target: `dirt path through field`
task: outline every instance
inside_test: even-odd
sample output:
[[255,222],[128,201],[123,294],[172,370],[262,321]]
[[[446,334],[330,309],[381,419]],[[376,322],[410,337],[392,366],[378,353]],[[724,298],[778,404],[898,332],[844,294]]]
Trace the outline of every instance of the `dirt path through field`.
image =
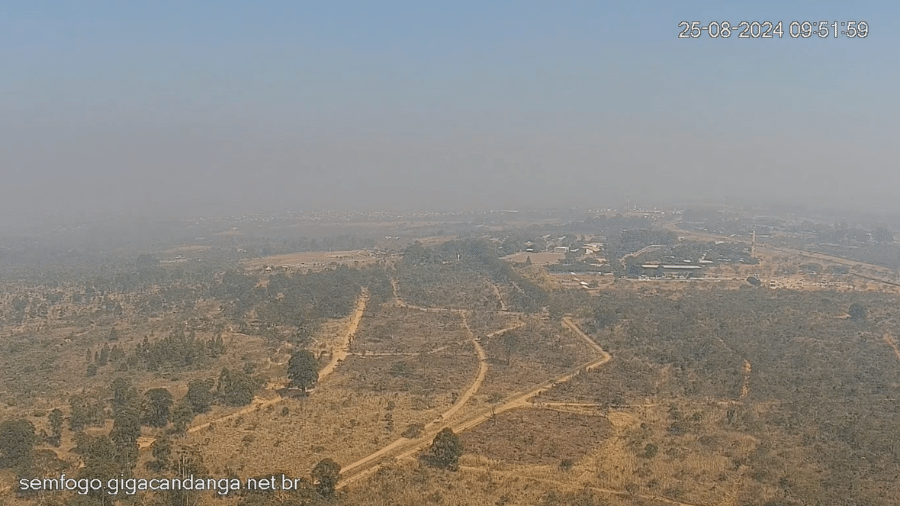
[[488,371],[487,356],[484,350],[469,327],[467,314],[462,314],[463,325],[470,336],[470,340],[474,347],[479,359],[479,370],[477,375],[471,386],[463,393],[450,409],[443,413],[439,419],[432,422],[425,427],[427,431],[436,424],[441,424],[444,420],[448,420],[465,405],[480,388]]
[[[480,344],[469,327],[467,315],[463,313],[463,324],[470,336],[470,341],[474,347],[479,359],[479,370],[473,382],[470,386],[451,407],[436,419],[425,426],[425,433],[432,432],[435,426],[446,422],[468,402],[481,386],[487,374],[487,356]],[[344,467],[341,472],[345,474],[355,469],[379,460],[383,456],[402,446],[416,440],[401,437],[385,447]]]
[[[359,298],[354,312],[348,327],[344,333],[341,341],[332,353],[332,360],[319,372],[319,382],[332,373],[336,367],[348,354],[349,346],[363,316],[368,300],[368,291],[364,288]],[[280,403],[284,399],[276,394],[275,398],[255,396],[249,405],[237,411],[189,428],[187,433],[194,433],[207,428],[212,424],[245,415],[266,407]],[[266,386],[266,393],[273,394],[281,385],[271,383]]]
[[359,480],[378,469],[385,458],[391,456],[397,459],[408,458],[428,447],[436,434],[447,426],[457,433],[463,432],[489,420],[496,415],[510,410],[528,407],[531,399],[561,383],[568,381],[583,371],[588,371],[606,363],[612,358],[609,354],[567,317],[562,322],[592,347],[601,356],[595,360],[572,369],[568,372],[538,385],[530,391],[513,395],[502,404],[493,408],[482,409],[455,421],[447,421],[445,416],[441,424],[428,424],[431,428],[418,438],[414,439],[401,438],[378,451],[343,468],[341,472],[342,478],[339,486],[344,487]]
[[500,311],[507,311],[507,307],[505,302],[502,296],[498,286],[494,283],[490,283],[491,286],[496,296],[500,303]]
[[891,346],[897,359],[900,360],[900,349],[897,345],[893,338],[886,332],[883,336],[883,340],[889,345]]
[[356,308],[347,329],[343,335],[342,341],[332,353],[332,358],[328,364],[319,373],[319,381],[321,381],[333,372],[337,365],[346,358],[349,352],[349,348],[366,308],[369,297],[368,290],[363,288],[362,293],[357,302]]

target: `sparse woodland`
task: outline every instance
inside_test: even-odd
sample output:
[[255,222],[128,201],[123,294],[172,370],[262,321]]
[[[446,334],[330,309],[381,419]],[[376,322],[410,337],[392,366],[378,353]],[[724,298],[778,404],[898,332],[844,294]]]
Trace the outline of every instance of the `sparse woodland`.
[[[240,268],[223,253],[196,264],[162,263],[146,252],[107,270],[84,267],[46,278],[8,274],[0,300],[0,393],[0,491],[18,476],[158,477],[193,471],[198,476],[247,478],[282,473],[298,478],[298,490],[276,494],[247,490],[221,499],[199,493],[146,495],[153,504],[387,504],[695,504],[880,504],[893,501],[900,453],[900,409],[895,402],[900,388],[900,321],[895,294],[875,291],[775,291],[743,282],[736,290],[690,284],[637,290],[609,283],[596,290],[545,288],[529,265],[512,266],[499,258],[534,242],[531,235],[511,233],[495,241],[469,237],[428,245],[408,241],[394,259],[360,267],[337,263],[315,271]],[[344,488],[341,469],[397,442],[428,438],[420,453],[388,462]],[[0,496],[8,504],[139,504],[138,497],[12,492]],[[680,243],[667,231],[646,235],[639,228],[611,239],[606,248],[624,256],[653,242],[700,255],[702,243]],[[486,412],[484,421],[458,434],[435,436],[446,412],[460,419]],[[568,318],[612,356],[590,371],[578,368],[597,358],[590,345],[563,323]],[[549,386],[513,409],[493,413],[511,399],[547,381]],[[364,309],[345,344],[342,340],[365,293]],[[317,370],[335,361],[333,374],[321,382]],[[575,229],[616,225],[586,221],[572,224]],[[800,268],[817,274],[827,268],[807,261]]]

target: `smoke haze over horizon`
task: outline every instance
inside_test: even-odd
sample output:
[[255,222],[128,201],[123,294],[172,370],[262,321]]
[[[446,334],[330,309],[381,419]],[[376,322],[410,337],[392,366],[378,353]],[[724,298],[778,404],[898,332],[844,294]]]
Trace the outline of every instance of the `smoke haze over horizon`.
[[[894,53],[900,42],[892,27],[900,9],[889,3],[756,2],[749,6],[725,6],[717,2],[645,3],[643,7],[589,2],[506,2],[429,5],[413,2],[267,3],[263,5],[198,1],[137,4],[60,2],[24,3],[0,11],[0,167],[0,223],[38,222],[83,216],[167,217],[315,209],[443,210],[554,207],[610,207],[630,200],[645,204],[684,201],[774,202],[900,214],[898,156],[898,69]],[[785,21],[799,20],[868,21],[868,38],[753,39],[678,39],[680,21]]]

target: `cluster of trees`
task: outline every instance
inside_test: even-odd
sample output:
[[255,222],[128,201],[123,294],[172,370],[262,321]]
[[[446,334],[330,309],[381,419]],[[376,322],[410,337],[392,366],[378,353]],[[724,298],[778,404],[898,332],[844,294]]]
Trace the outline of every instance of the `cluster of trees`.
[[[218,383],[212,379],[196,379],[189,382],[187,394],[177,402],[169,390],[165,388],[152,388],[140,395],[130,381],[121,377],[113,380],[110,385],[110,405],[114,418],[121,426],[132,427],[136,424],[162,429],[172,424],[173,432],[183,432],[196,414],[208,412],[216,402],[231,405],[245,405],[251,402],[255,391],[260,387],[261,381],[242,371],[231,371],[226,368],[222,370]],[[104,402],[82,395],[74,395],[69,400],[70,407],[69,428],[74,432],[80,432],[89,426],[102,426],[107,416]],[[57,409],[49,413],[52,432],[50,440],[58,441],[61,435],[62,412]]]
[[249,404],[252,402],[254,392],[262,385],[262,380],[252,377],[247,371],[235,370],[231,370],[224,368],[220,373],[216,391],[219,397],[226,405],[235,406],[241,406]]
[[186,334],[184,330],[180,329],[163,338],[153,341],[146,337],[143,342],[137,345],[133,355],[137,358],[138,363],[150,371],[155,371],[163,367],[169,367],[175,369],[186,369],[207,364],[226,352],[226,346],[220,334],[205,340],[197,338],[193,330]]
[[[900,336],[900,319],[893,316],[897,298],[865,293],[784,292],[775,294],[758,290],[721,291],[690,289],[682,296],[642,294],[623,291],[606,292],[601,298],[574,300],[583,329],[597,331],[615,359],[592,374],[582,375],[550,392],[556,399],[580,398],[612,405],[642,402],[646,399],[683,399],[694,403],[742,398],[744,360],[752,364],[747,395],[721,422],[731,430],[745,432],[772,446],[791,447],[791,452],[770,452],[767,457],[742,463],[753,470],[748,474],[761,483],[812,505],[836,497],[869,498],[868,493],[890,485],[895,478],[889,470],[900,457],[900,449],[882,443],[900,438],[900,407],[889,401],[891,385],[896,383],[896,362],[891,349],[883,340],[884,332]],[[689,412],[680,415],[671,412],[670,436],[696,432],[706,424]],[[802,458],[810,473],[832,477],[824,482],[810,478],[803,489],[790,485],[800,479],[781,470],[796,468],[794,460]],[[615,314],[623,329],[621,333],[597,330]],[[759,412],[757,403],[773,403],[765,412]],[[601,305],[591,311],[591,301]],[[850,320],[840,319],[849,312]]]
[[23,419],[16,419],[0,422],[0,467],[15,467],[19,468],[26,467],[30,462],[34,446],[38,441],[34,426],[30,421]]
[[[306,337],[326,319],[344,317],[352,311],[363,286],[368,288],[372,303],[378,303],[391,297],[392,289],[390,281],[383,269],[379,267],[351,268],[345,265],[339,265],[332,268],[316,272],[298,273],[275,272],[269,275],[265,285],[260,284],[258,276],[235,270],[225,272],[213,288],[212,295],[224,301],[226,314],[233,319],[244,322],[243,331],[265,334],[275,327],[295,327],[305,331]],[[256,314],[256,319],[250,322],[244,318],[252,311]]]
[[270,275],[266,286],[261,286],[257,276],[239,271],[229,271],[222,275],[218,284],[213,287],[213,295],[229,302],[228,311],[233,318],[243,318],[251,309],[255,309],[262,320],[275,325],[296,325],[298,321],[343,317],[351,311],[367,277],[359,269],[352,269],[345,265],[340,265],[334,268],[302,274],[274,273]]
[[[226,346],[221,334],[205,340],[197,338],[193,329],[187,334],[181,329],[161,339],[152,341],[145,335],[143,342],[137,344],[132,354],[126,354],[125,349],[117,344],[104,343],[102,347],[92,355],[89,349],[87,353],[87,376],[95,376],[99,369],[108,365],[116,365],[116,371],[127,371],[134,368],[141,368],[150,371],[155,371],[165,368],[180,370],[192,369],[206,365],[226,352]],[[110,336],[111,340],[118,339]]]

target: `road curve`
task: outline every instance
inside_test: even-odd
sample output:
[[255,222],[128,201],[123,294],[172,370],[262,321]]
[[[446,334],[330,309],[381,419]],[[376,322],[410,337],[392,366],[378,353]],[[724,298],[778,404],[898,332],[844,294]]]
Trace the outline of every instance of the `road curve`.
[[407,458],[428,447],[436,434],[447,426],[457,433],[465,431],[483,423],[499,413],[527,406],[530,399],[561,383],[568,381],[583,371],[588,371],[607,363],[612,356],[590,338],[572,320],[567,317],[562,320],[565,325],[583,339],[599,354],[599,358],[574,368],[555,378],[545,381],[527,392],[515,394],[502,404],[492,409],[487,407],[455,421],[447,421],[432,428],[416,439],[400,438],[384,448],[342,469],[339,487],[343,488],[359,480],[378,469],[389,456],[398,459]]

